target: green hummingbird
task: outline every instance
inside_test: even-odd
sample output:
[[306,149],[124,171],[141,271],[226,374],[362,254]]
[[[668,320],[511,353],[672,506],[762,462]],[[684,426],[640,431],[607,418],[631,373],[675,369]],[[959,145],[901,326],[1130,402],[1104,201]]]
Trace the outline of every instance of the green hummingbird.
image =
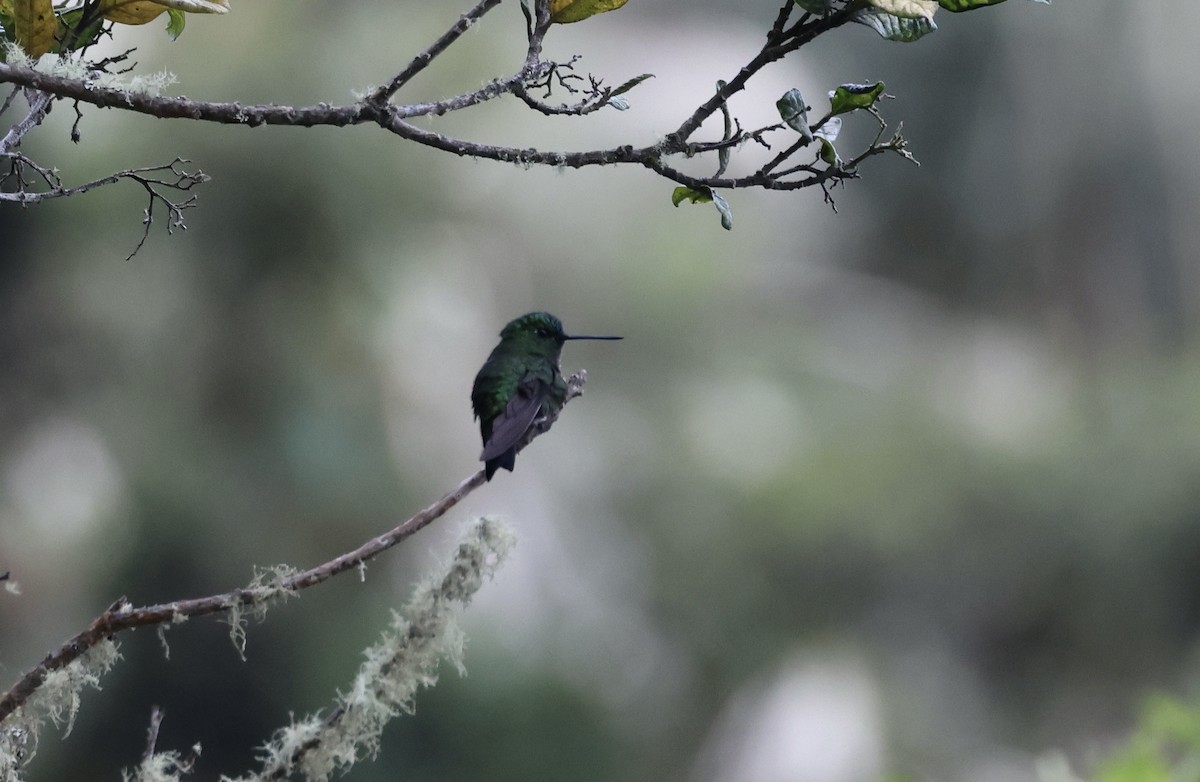
[[566,400],[567,384],[560,373],[560,354],[566,340],[620,340],[618,336],[567,336],[560,320],[547,312],[532,312],[509,322],[500,333],[501,341],[493,350],[475,378],[471,395],[475,417],[479,419],[483,444],[480,460],[485,462],[486,479],[490,480],[499,468],[513,471],[517,446],[523,436],[536,421],[560,410]]

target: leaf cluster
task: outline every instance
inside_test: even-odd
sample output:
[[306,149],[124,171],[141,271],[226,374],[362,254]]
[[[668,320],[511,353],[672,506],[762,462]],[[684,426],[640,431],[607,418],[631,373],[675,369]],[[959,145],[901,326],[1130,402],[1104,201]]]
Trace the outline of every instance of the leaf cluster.
[[[188,13],[224,14],[229,11],[228,0],[66,0],[56,3],[52,0],[0,0],[0,39],[20,46],[26,56],[36,58],[47,53],[63,53],[85,48],[96,42],[109,24],[140,25],[148,23],[166,14],[168,19],[167,32],[172,39],[177,39],[184,29]],[[0,49],[0,60],[5,57]]]

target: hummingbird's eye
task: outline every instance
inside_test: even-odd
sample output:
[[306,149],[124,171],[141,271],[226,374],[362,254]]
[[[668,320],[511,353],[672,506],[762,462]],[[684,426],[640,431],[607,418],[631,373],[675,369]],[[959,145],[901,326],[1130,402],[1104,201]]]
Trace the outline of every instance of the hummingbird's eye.
[[544,328],[538,328],[536,331],[537,336],[544,338],[549,336],[549,332]]

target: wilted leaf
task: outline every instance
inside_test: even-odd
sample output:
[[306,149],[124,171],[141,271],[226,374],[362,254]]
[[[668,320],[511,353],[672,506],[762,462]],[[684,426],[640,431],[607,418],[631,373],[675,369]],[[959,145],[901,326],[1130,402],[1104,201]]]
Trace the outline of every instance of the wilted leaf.
[[101,4],[104,18],[119,24],[136,25],[145,24],[152,21],[168,10],[166,6],[151,0],[111,0]]
[[674,187],[671,199],[674,206],[678,207],[683,201],[687,200],[693,203],[706,203],[713,200],[712,191],[708,188],[693,188],[685,186]]
[[785,93],[776,103],[777,108],[783,121],[790,127],[797,131],[807,140],[812,140],[812,133],[809,127],[806,113],[807,107],[799,90],[793,87]]
[[[723,118],[723,130],[722,141],[729,141],[732,137],[734,125],[727,101],[723,101],[720,106]],[[718,167],[715,176],[720,177],[724,174],[730,161],[731,153],[730,147],[725,146],[718,149]],[[716,89],[719,93],[727,88],[727,82],[719,79],[716,83]]]
[[620,95],[629,91],[642,82],[650,78],[654,78],[654,74],[648,73],[644,73],[627,81],[615,88],[610,94],[612,96]]
[[903,42],[913,42],[937,29],[937,25],[929,18],[903,18],[879,10],[875,8],[863,8],[853,14],[852,20],[873,29],[882,37],[888,40]]
[[615,10],[623,6],[628,0],[550,0],[551,22],[562,24],[581,21],[597,14]]
[[885,86],[883,82],[877,82],[873,84],[842,84],[829,93],[831,108],[831,114],[836,115],[860,109],[870,108],[883,92]]
[[840,134],[842,127],[842,122],[841,118],[835,116],[828,119],[818,130],[814,131],[814,136],[832,142],[836,140]]
[[938,0],[866,0],[869,4],[886,13],[903,18],[922,18],[931,20],[938,7]]
[[712,193],[712,200],[719,212],[721,217],[721,225],[726,230],[732,230],[732,210],[726,199],[714,190]]
[[55,45],[55,34],[57,30],[57,21],[53,11],[51,0],[13,0],[12,11],[15,39],[28,56],[35,58],[51,50]]
[[[101,0],[100,9],[104,18],[120,24],[137,25],[145,24],[152,21],[168,10],[186,13],[210,13],[223,14],[229,11],[228,0]],[[173,23],[168,24],[168,33],[172,30]]]

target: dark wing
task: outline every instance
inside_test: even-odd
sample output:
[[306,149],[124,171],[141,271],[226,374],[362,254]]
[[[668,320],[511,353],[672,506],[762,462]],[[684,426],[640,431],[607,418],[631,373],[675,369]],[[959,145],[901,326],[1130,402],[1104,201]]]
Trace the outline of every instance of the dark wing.
[[491,433],[480,457],[480,461],[489,461],[502,455],[516,444],[529,428],[537,416],[548,394],[548,386],[533,374],[527,374],[520,383],[517,390],[504,409],[491,423]]

